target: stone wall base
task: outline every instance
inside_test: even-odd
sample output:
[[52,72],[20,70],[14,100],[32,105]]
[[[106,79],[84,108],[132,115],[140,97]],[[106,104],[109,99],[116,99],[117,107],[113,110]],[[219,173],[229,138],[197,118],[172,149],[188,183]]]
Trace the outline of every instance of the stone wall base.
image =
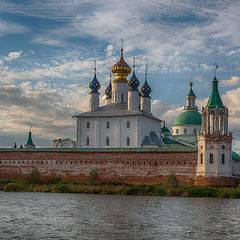
[[197,176],[194,182],[194,185],[197,186],[205,186],[222,187],[235,187],[237,185],[235,180],[233,178],[227,177],[216,177],[208,178],[201,176]]

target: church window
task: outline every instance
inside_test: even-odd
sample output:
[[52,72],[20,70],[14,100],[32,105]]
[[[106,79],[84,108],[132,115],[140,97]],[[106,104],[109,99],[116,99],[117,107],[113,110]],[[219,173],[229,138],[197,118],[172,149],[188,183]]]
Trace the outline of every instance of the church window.
[[131,145],[130,144],[130,139],[131,138],[127,137],[127,146]]
[[213,153],[210,153],[210,164],[213,164],[214,158],[213,157]]
[[201,152],[200,159],[200,163],[203,164],[203,154]]
[[225,164],[225,156],[226,155],[222,154],[222,164]]
[[106,137],[106,146],[109,146],[110,140],[109,142],[109,137]]
[[86,127],[89,128],[90,128],[90,122],[87,122],[87,123]]
[[123,102],[123,92],[121,95],[121,102]]
[[184,132],[185,135],[187,133],[187,129],[185,127]]
[[108,128],[109,130],[110,126],[110,122],[108,120],[106,123],[106,128]]
[[225,147],[226,146],[222,145],[222,149],[225,149]]
[[176,134],[180,133],[179,132],[178,128],[177,130],[176,128]]
[[127,121],[127,128],[130,128],[130,121]]
[[89,146],[90,145],[90,141],[88,136],[86,139],[86,145]]

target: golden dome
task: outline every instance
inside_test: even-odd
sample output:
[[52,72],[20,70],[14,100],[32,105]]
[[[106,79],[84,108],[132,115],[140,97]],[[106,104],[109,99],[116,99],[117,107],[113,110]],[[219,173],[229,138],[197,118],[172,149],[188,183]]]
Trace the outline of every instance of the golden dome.
[[115,81],[127,81],[127,76],[131,73],[131,69],[130,67],[125,61],[123,57],[123,48],[121,48],[121,54],[120,58],[117,63],[113,66],[111,70],[112,70],[112,71],[115,76]]

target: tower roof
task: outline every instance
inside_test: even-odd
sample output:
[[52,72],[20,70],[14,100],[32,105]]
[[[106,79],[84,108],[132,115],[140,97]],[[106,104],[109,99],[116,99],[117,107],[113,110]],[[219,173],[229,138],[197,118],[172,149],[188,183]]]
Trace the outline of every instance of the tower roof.
[[123,49],[121,46],[121,53],[120,58],[116,64],[112,67],[112,71],[113,73],[116,77],[115,81],[127,81],[127,75],[131,73],[131,69],[130,67],[125,61],[123,57]]
[[135,74],[135,58],[133,58],[133,73],[131,77],[128,82],[128,85],[132,91],[133,90],[138,91],[139,83],[139,81]]
[[34,143],[33,145],[32,137],[32,134],[30,130],[29,132],[28,139],[26,144],[24,145],[27,146],[32,147],[30,146],[35,147]]
[[110,81],[108,86],[105,90],[106,99],[111,99],[112,91],[111,77],[111,74],[110,77]]
[[96,62],[95,60],[94,75],[93,79],[89,84],[89,88],[91,89],[90,93],[98,93],[98,91],[100,88],[100,84],[98,80],[97,81],[96,72]]
[[207,104],[206,107],[213,108],[217,107],[218,106],[220,108],[224,108],[224,106],[221,99],[218,89],[218,82],[216,76],[215,76],[212,82],[212,89],[211,94],[210,96]]
[[146,66],[145,77],[145,81],[143,85],[140,90],[141,90],[142,96],[143,97],[150,97],[151,89],[152,88],[148,85],[147,78],[147,64]]
[[196,111],[184,111],[178,116],[174,122],[173,126],[177,126],[194,125],[201,125],[202,123],[202,118],[200,113]]
[[190,82],[189,87],[190,85],[189,93],[188,91],[187,96],[195,96],[195,95],[192,89],[193,83]]

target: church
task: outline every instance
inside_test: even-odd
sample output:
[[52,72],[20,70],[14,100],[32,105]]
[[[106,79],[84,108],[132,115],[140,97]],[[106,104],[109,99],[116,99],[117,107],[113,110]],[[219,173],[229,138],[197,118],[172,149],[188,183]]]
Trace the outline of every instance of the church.
[[[135,59],[133,66],[133,72],[130,67],[125,61],[123,55],[123,48],[121,48],[121,53],[120,58],[116,64],[111,69],[115,77],[113,81],[110,80],[109,86],[105,90],[105,106],[99,106],[99,92],[100,84],[97,78],[96,66],[94,70],[94,76],[92,80],[89,84],[90,91],[89,94],[89,111],[75,116],[74,117],[77,121],[77,139],[76,144],[77,148],[131,148],[154,147],[160,147],[165,145],[161,139],[161,126],[162,120],[154,116],[151,111],[151,88],[149,85],[147,77],[147,67],[145,74],[145,81],[139,92],[139,81],[135,73]],[[128,81],[127,77],[132,72],[132,75]]]

